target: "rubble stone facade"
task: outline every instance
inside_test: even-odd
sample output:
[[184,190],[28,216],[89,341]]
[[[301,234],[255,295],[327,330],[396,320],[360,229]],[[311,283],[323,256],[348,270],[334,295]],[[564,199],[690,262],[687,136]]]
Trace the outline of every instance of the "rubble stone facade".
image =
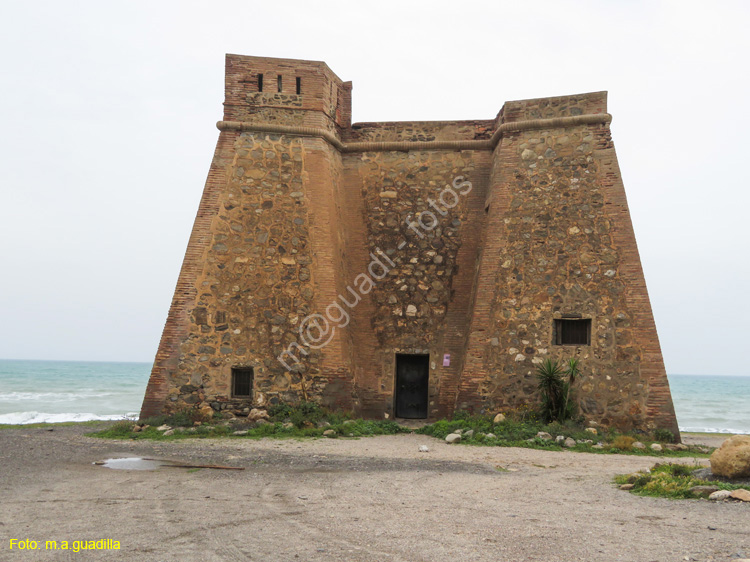
[[609,125],[605,92],[508,102],[494,119],[472,121],[351,123],[351,87],[320,62],[227,55],[226,94],[218,142],[142,408],[142,416],[208,404],[216,410],[243,410],[305,399],[365,416],[446,417],[456,411],[495,412],[538,402],[535,371],[541,360],[579,358],[582,375],[575,388],[579,409],[589,420],[626,429],[678,428]]

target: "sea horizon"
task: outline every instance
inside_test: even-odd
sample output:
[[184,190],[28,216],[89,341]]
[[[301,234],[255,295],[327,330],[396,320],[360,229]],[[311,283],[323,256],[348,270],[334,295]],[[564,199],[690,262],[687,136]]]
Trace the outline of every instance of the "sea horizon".
[[[0,376],[4,383],[0,396],[0,424],[20,425],[34,423],[53,423],[77,421],[132,419],[138,417],[152,363],[143,361],[65,360],[42,359],[0,359]],[[715,433],[750,433],[750,421],[745,414],[750,408],[750,375],[702,374],[674,373],[668,375],[680,431]]]

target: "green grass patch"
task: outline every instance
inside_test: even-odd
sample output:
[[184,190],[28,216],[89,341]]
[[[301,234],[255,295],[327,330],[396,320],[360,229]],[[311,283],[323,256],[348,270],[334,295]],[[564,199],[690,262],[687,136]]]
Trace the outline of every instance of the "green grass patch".
[[[125,420],[113,423],[107,421],[105,428],[88,435],[107,439],[152,440],[165,441],[196,438],[242,438],[249,439],[272,438],[321,438],[326,430],[333,430],[336,437],[352,438],[413,432],[391,420],[374,420],[352,419],[349,413],[332,412],[312,402],[303,402],[297,405],[281,404],[270,407],[268,423],[249,423],[243,417],[226,420],[218,413],[210,423],[199,423],[196,419],[196,410],[191,410],[141,420],[138,424],[150,426],[140,431],[133,431],[136,422]],[[624,435],[614,430],[597,428],[597,434],[590,433],[580,422],[572,420],[545,424],[528,407],[509,411],[505,420],[496,424],[491,416],[470,416],[459,411],[452,420],[440,420],[416,430],[416,433],[442,439],[459,428],[464,431],[461,444],[484,446],[519,447],[555,451],[568,450],[601,454],[622,454],[667,457],[706,457],[710,453],[695,447],[682,451],[673,451],[664,446],[663,451],[653,451],[649,447],[656,439],[643,434]],[[581,442],[570,448],[564,447],[554,439],[558,435],[571,438]],[[167,424],[173,430],[167,435],[155,428]],[[536,436],[540,432],[549,433],[554,438],[548,441]],[[638,440],[647,447],[639,450],[632,446]],[[664,433],[659,436],[669,440],[670,435]],[[468,430],[473,430],[473,435],[466,437]],[[593,448],[598,443],[602,443],[602,448]]]
[[[702,447],[690,447],[686,450],[671,450],[666,447],[666,443],[660,442],[663,446],[663,451],[654,451],[649,448],[651,444],[659,441],[645,434],[631,435],[623,434],[613,429],[597,428],[597,434],[591,434],[581,423],[571,420],[546,424],[533,416],[526,416],[522,419],[507,419],[495,424],[491,416],[467,416],[463,415],[450,420],[441,420],[418,429],[416,433],[428,435],[441,439],[458,429],[463,430],[461,444],[488,446],[519,447],[546,450],[567,450],[600,454],[618,454],[665,457],[710,457],[709,449]],[[569,437],[582,442],[590,440],[592,443],[580,443],[570,448],[564,447],[553,439],[559,435]],[[548,433],[554,438],[549,441],[536,436],[540,432]],[[637,449],[632,446],[637,440],[645,445],[646,449]],[[660,437],[670,440],[671,434],[661,433]],[[474,434],[469,437],[464,436],[467,430],[473,430]],[[602,443],[602,448],[593,448],[598,443]]]
[[[224,420],[217,415],[211,423],[195,424],[192,412],[182,412],[150,418],[138,423],[149,426],[139,431],[134,431],[135,422],[129,421],[116,422],[101,430],[87,435],[108,439],[149,440],[166,441],[201,438],[259,439],[268,437],[275,438],[311,438],[322,437],[325,431],[333,429],[336,437],[354,438],[367,436],[403,433],[412,431],[390,420],[376,420],[350,419],[347,414],[330,412],[314,403],[303,403],[296,406],[281,405],[269,409],[270,418],[268,423],[255,424],[246,422],[243,418]],[[171,426],[172,430],[166,434],[156,428],[163,425]]]
[[695,486],[715,486],[722,490],[736,490],[743,486],[716,481],[707,481],[694,476],[693,472],[701,467],[697,465],[690,465],[667,463],[654,465],[648,473],[637,473],[616,476],[614,480],[617,485],[633,484],[631,492],[641,496],[661,497],[673,499],[698,499],[688,491]]

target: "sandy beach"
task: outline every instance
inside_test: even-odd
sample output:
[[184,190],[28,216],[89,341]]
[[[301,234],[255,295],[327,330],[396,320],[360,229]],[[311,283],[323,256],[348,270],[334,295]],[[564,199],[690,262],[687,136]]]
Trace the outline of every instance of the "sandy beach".
[[[726,560],[750,557],[750,504],[641,498],[617,489],[612,483],[613,475],[649,468],[658,458],[448,445],[435,439],[417,435],[384,436],[354,440],[194,440],[174,442],[115,442],[86,437],[91,427],[73,426],[47,428],[19,427],[0,430],[0,486],[2,493],[0,560],[73,560],[224,561],[236,560],[405,561],[639,561]],[[91,464],[97,460],[131,456],[155,457],[193,464],[219,464],[244,467],[244,471],[168,468],[151,471],[114,470]],[[106,540],[119,541],[120,550],[77,552],[46,549],[46,541]],[[10,550],[10,539],[38,541],[37,550]],[[684,440],[716,445],[722,439],[693,434]],[[419,445],[428,445],[430,452],[419,453]]]

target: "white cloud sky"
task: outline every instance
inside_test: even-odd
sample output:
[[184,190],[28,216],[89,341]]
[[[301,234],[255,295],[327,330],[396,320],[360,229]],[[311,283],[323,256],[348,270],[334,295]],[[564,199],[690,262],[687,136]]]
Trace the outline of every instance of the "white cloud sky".
[[668,372],[749,375],[743,355],[748,337],[750,268],[746,219],[750,198],[747,176],[750,84],[748,73],[750,3],[637,1],[433,2],[176,2],[4,2],[0,7],[0,311],[0,358],[153,360],[218,134],[213,124],[222,117],[224,53],[323,60],[344,80],[353,80],[354,121],[493,118],[506,100],[608,90],[613,132]]

